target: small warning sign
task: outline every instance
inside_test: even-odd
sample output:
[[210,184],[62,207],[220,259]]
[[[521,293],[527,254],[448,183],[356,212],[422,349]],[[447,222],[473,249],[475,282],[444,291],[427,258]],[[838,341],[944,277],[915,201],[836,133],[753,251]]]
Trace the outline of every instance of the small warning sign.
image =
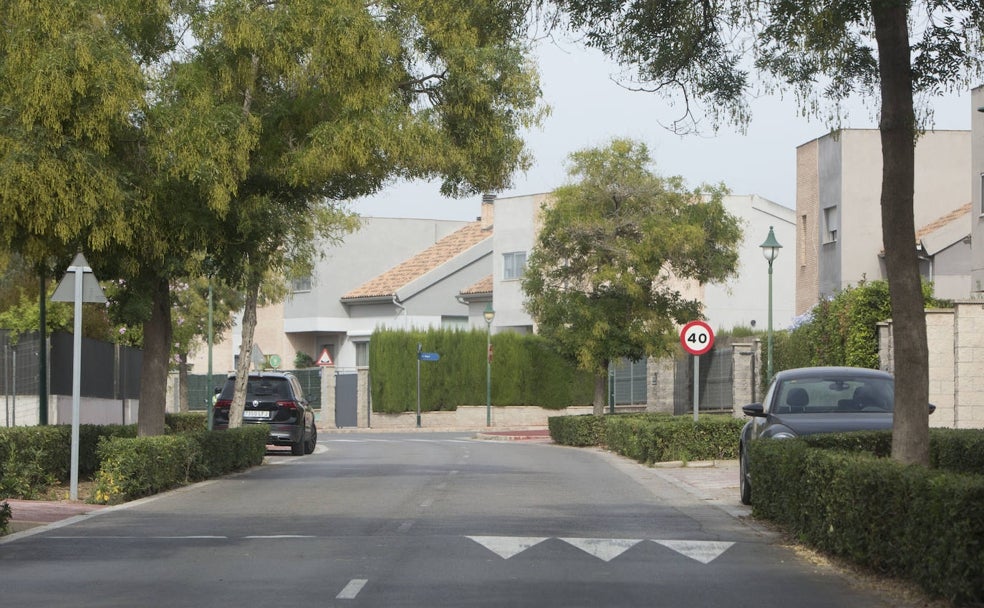
[[320,357],[317,361],[317,365],[322,366],[332,366],[333,362],[327,348],[324,348],[321,353]]

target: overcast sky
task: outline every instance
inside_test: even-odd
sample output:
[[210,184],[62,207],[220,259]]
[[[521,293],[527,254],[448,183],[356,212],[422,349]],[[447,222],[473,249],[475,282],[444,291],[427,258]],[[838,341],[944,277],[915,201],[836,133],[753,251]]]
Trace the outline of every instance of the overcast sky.
[[[735,195],[755,194],[791,208],[795,206],[795,147],[828,133],[829,127],[816,119],[800,118],[794,103],[773,98],[755,100],[752,107],[752,121],[745,135],[739,135],[734,127],[725,126],[716,134],[677,136],[662,127],[680,112],[668,107],[665,99],[650,93],[628,91],[611,80],[620,70],[598,53],[582,50],[574,44],[542,43],[538,52],[544,101],[553,109],[542,128],[527,134],[526,141],[535,158],[533,169],[514,178],[514,187],[499,196],[516,196],[550,191],[566,182],[565,162],[570,153],[583,148],[601,146],[614,137],[630,137],[647,143],[659,174],[682,176],[689,185],[724,182]],[[473,220],[479,213],[481,196],[450,200],[439,195],[437,183],[397,183],[377,196],[355,201],[352,208],[363,216],[404,217]],[[969,129],[973,111],[967,94],[938,99],[933,103],[936,129]],[[869,111],[860,106],[853,110],[845,126],[856,128],[876,128]]]

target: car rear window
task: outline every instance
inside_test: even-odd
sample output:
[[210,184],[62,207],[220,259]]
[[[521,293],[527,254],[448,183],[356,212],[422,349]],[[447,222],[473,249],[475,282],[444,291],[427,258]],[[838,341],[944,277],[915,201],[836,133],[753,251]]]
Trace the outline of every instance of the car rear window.
[[[247,392],[246,397],[247,401],[258,400],[287,399],[291,397],[289,386],[286,378],[271,377],[255,378],[251,377],[247,382]],[[227,380],[227,381],[220,395],[219,399],[232,399],[234,391],[235,381],[234,377]]]
[[841,412],[892,412],[894,405],[893,381],[882,378],[815,377],[788,380],[781,385],[774,403],[777,413],[782,414]]

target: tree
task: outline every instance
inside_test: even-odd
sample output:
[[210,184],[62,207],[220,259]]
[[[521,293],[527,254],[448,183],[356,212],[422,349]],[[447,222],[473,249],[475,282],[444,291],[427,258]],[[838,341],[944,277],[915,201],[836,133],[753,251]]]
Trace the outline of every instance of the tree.
[[696,126],[693,103],[703,102],[716,127],[722,120],[744,125],[749,118],[747,100],[755,83],[749,70],[754,69],[763,93],[789,86],[805,111],[816,114],[832,108],[834,123],[840,115],[841,102],[856,94],[879,99],[882,163],[881,216],[892,312],[898,331],[894,334],[896,397],[893,436],[893,458],[906,463],[928,463],[928,347],[914,235],[913,200],[915,142],[919,133],[913,94],[932,95],[965,88],[984,71],[984,5],[975,0],[846,0],[842,1],[724,0],[718,2],[662,1],[551,0],[554,5],[569,16],[571,27],[586,32],[586,41],[635,69],[646,88],[671,95],[681,93],[685,102],[682,124]]
[[38,8],[32,0],[11,0],[0,5],[0,172],[0,249],[16,250],[32,262],[84,250],[98,278],[123,280],[112,306],[115,319],[141,325],[144,349],[138,427],[141,436],[164,432],[165,388],[172,346],[171,284],[203,275],[202,258],[215,259],[217,276],[246,293],[246,325],[254,316],[258,285],[269,272],[288,277],[311,263],[314,234],[333,239],[352,226],[344,200],[378,191],[394,178],[442,178],[444,194],[461,195],[504,188],[515,171],[529,165],[519,133],[539,120],[537,80],[520,33],[525,19],[524,4],[507,0],[460,3],[450,0],[412,0],[395,4],[307,0],[197,1],[80,0]]
[[538,332],[554,344],[563,355],[595,376],[594,413],[602,414],[609,361],[623,357],[635,360],[668,353],[675,340],[677,325],[701,317],[701,303],[682,294],[687,279],[701,283],[721,281],[735,274],[741,232],[736,219],[725,211],[721,201],[726,192],[723,186],[703,186],[687,191],[681,177],[663,178],[653,174],[647,146],[630,140],[615,139],[605,148],[582,150],[571,155],[569,173],[573,182],[554,191],[551,202],[542,209],[542,224],[523,279],[527,310],[536,322]]

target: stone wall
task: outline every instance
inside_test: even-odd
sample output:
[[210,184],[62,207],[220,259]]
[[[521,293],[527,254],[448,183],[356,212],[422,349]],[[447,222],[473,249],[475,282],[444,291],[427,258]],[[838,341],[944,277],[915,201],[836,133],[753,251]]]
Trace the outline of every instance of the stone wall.
[[[932,427],[963,428],[984,428],[984,301],[957,301],[953,309],[927,309],[926,318],[929,358],[929,401],[938,407],[929,420]],[[894,373],[894,362],[892,321],[880,324],[879,331],[880,368]]]

